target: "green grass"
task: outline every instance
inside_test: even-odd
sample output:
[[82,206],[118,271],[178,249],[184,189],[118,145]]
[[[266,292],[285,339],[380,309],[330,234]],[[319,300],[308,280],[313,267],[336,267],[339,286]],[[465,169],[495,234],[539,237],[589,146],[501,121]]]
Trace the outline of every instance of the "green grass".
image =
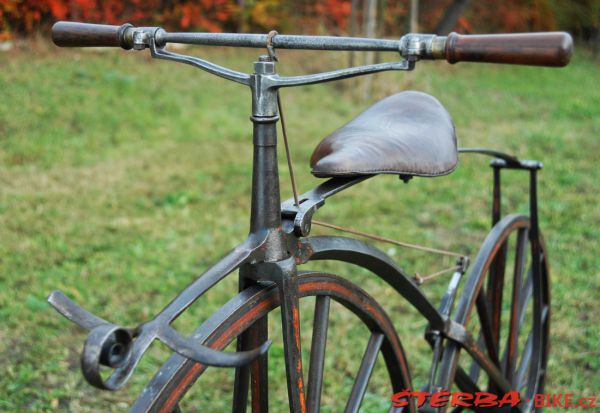
[[[188,67],[150,60],[144,53],[62,51],[38,46],[28,50],[17,50],[0,55],[0,328],[0,411],[124,411],[168,354],[159,344],[147,355],[128,387],[116,393],[100,392],[83,383],[77,358],[86,334],[57,315],[45,302],[46,295],[58,288],[95,313],[122,325],[133,325],[154,315],[198,274],[244,238],[247,234],[252,150],[248,91]],[[488,146],[545,162],[540,178],[540,213],[552,266],[552,345],[546,392],[593,396],[600,390],[600,245],[599,170],[600,152],[599,65],[581,54],[564,70],[483,65],[422,63],[414,73],[377,74],[372,100],[405,89],[423,90],[439,98],[454,117],[461,146]],[[454,175],[433,179],[414,179],[407,186],[391,176],[378,177],[335,198],[318,215],[320,219],[411,242],[464,251],[473,257],[489,228],[490,172],[485,159],[464,157]],[[309,174],[308,159],[318,141],[369,104],[360,99],[360,83],[351,79],[336,85],[312,86],[282,92],[300,188],[305,191],[319,182]],[[399,329],[418,385],[425,378],[430,355],[422,336],[425,323],[387,287],[367,273],[342,265],[319,265],[354,280],[383,303]],[[366,337],[341,310],[329,348],[345,349],[328,357],[325,387],[330,411],[341,410]],[[194,400],[204,403],[202,411],[227,411],[231,370],[216,370],[200,384]],[[187,332],[235,293],[234,276],[208,293],[177,325]],[[320,54],[282,53],[281,72],[294,73],[338,67],[345,61]],[[426,274],[451,262],[380,244],[409,272]],[[526,211],[526,184],[519,173],[507,175],[505,210]],[[200,49],[207,57],[239,69],[249,69],[256,52]],[[363,410],[373,412],[386,410],[383,378],[373,378]],[[270,357],[280,364],[271,381],[282,383],[282,348],[276,341]],[[424,288],[435,300],[443,290],[447,277]],[[286,398],[282,390],[273,392],[274,411],[281,411]],[[280,159],[284,197],[290,196],[284,156]],[[272,317],[273,337],[278,337],[276,317]]]

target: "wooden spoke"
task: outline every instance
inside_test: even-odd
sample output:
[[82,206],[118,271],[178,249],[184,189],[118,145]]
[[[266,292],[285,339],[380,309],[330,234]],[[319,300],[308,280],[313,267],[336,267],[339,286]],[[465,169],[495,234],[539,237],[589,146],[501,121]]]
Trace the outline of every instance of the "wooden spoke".
[[521,319],[520,306],[521,289],[523,274],[525,270],[525,259],[528,246],[528,233],[527,229],[520,229],[518,234],[515,259],[515,263],[513,283],[510,316],[509,327],[505,357],[504,370],[505,376],[511,381],[511,385],[515,385],[514,377],[518,348],[518,332],[519,334],[518,324]]
[[[268,353],[259,358],[250,365],[250,378],[252,401],[252,412],[268,412]],[[251,328],[250,343],[250,348],[255,348],[268,339],[268,315],[261,319]]]
[[491,330],[494,344],[495,342],[496,354],[499,346],[500,337],[502,301],[504,286],[504,282],[506,262],[506,254],[508,242],[504,242],[498,252],[489,270],[489,276],[486,289],[487,300],[491,323]]
[[[471,378],[461,367],[457,367],[457,373],[456,371],[455,381],[460,389],[464,392],[474,394],[482,391],[479,387]],[[451,410],[451,413],[459,413],[465,410],[465,408],[461,406],[458,406]],[[482,408],[478,408],[474,406],[471,409],[476,412],[486,413],[488,409]]]
[[532,354],[533,349],[533,345],[532,334],[530,334],[525,345],[523,353],[521,359],[520,364],[515,377],[515,389],[519,390],[525,385],[525,381],[527,378],[528,369],[530,366],[530,362]]
[[476,298],[476,305],[481,325],[481,334],[482,334],[489,358],[498,366],[500,365],[498,357],[497,345],[493,331],[492,319],[490,315],[489,307],[482,289]]
[[530,269],[526,280],[522,288],[520,293],[519,304],[519,315],[520,313],[519,321],[517,327],[517,331],[520,332],[523,323],[526,315],[527,306],[532,295],[533,283],[533,273],[531,269]]
[[[517,324],[516,329],[516,335],[520,334],[527,312],[526,310],[532,295],[533,283],[533,276],[531,268],[528,272],[527,278],[523,284],[519,294],[519,315]],[[504,352],[502,361],[503,365],[506,365],[507,359],[507,352]],[[519,385],[519,381],[515,378],[513,385],[517,386]]]
[[[247,409],[249,391],[251,390],[252,412],[268,412],[268,376],[268,354],[264,354],[249,365],[236,368],[235,373],[234,385],[232,403],[232,413],[246,413]],[[265,315],[237,337],[236,347],[236,351],[246,351],[257,347],[268,340],[268,315]],[[240,271],[239,287],[240,291],[256,285],[256,281],[244,275],[244,270]]]
[[[479,378],[479,377],[481,369],[478,363],[474,362],[473,361],[469,370],[469,376],[472,381],[476,383]],[[480,343],[478,345],[481,347]]]
[[[474,394],[482,391],[479,387],[464,370],[460,367],[458,367],[456,372],[455,381],[460,389],[464,392]],[[458,413],[464,411],[464,407],[460,406],[456,406],[450,413]],[[476,412],[483,411],[486,409],[480,409],[473,407],[472,409]]]
[[[520,333],[527,314],[527,307],[531,298],[533,286],[533,276],[531,268],[528,272],[527,278],[523,284],[520,291],[519,296],[519,316],[517,326],[517,334]],[[504,353],[502,362],[505,363],[506,361],[506,353]]]
[[456,375],[455,380],[459,388],[463,391],[468,393],[472,393],[481,392],[481,390],[476,383],[471,378],[461,367],[457,367],[457,371]]
[[[266,354],[260,357],[250,365],[237,368],[235,373],[234,390],[232,401],[232,413],[245,413],[247,409],[248,394],[251,383],[251,399],[253,412],[268,412],[268,386],[264,384],[268,382],[268,355]],[[265,317],[259,320],[239,337],[237,343],[237,350],[242,351],[256,347],[268,339],[268,319],[266,315]]]
[[[471,364],[469,371],[469,377],[471,381],[475,383],[478,381],[481,370],[481,368],[479,364],[474,361]],[[484,339],[482,334],[480,332],[477,342],[477,347],[482,348],[484,344]]]
[[363,400],[370,377],[378,356],[384,338],[383,334],[377,333],[373,333],[370,338],[364,354],[348,401],[345,409],[345,413],[357,413]]
[[316,296],[312,341],[311,345],[309,367],[309,376],[307,394],[307,410],[311,413],[318,413],[320,409],[320,402],[322,389],[326,343],[327,339],[328,321],[330,305],[330,296]]
[[[234,388],[232,403],[232,413],[245,413],[247,404],[249,387],[250,366],[246,365],[247,366],[237,367],[235,371]],[[248,344],[249,338],[249,333],[247,330],[238,337],[235,351],[242,351],[247,348],[249,348]]]

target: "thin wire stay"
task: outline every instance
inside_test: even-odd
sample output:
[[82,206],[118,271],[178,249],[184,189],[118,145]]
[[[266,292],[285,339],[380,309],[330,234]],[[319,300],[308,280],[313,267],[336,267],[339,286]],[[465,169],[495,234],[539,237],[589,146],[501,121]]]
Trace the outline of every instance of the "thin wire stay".
[[349,233],[370,239],[377,241],[385,242],[403,247],[422,251],[432,253],[462,258],[466,255],[454,252],[445,250],[428,247],[420,245],[407,243],[384,237],[352,229],[331,224],[316,220],[312,220],[312,223],[321,226]]

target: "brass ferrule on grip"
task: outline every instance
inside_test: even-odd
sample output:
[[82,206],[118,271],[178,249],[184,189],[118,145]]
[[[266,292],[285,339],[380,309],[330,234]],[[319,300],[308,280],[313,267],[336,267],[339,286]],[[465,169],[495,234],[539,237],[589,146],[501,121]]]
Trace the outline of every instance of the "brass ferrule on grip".
[[431,50],[431,59],[445,59],[445,53],[447,38],[446,36],[436,36],[432,39]]
[[426,60],[441,59],[445,59],[445,47],[447,38],[443,36],[439,36],[432,34],[425,34],[409,33],[401,38],[399,50],[402,57],[410,61]]

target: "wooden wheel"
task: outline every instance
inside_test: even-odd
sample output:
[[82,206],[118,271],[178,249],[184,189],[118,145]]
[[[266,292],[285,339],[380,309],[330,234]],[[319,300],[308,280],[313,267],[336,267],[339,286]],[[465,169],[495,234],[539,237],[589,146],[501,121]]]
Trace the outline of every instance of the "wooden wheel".
[[[308,362],[306,404],[298,411],[314,413],[319,412],[323,384],[325,351],[329,350],[326,346],[332,302],[338,303],[352,314],[354,319],[366,327],[371,334],[366,339],[362,359],[353,379],[350,394],[347,400],[339,400],[339,407],[345,405],[345,412],[358,412],[366,392],[368,382],[379,355],[384,358],[389,385],[387,399],[395,392],[411,388],[410,375],[402,346],[391,322],[379,304],[359,287],[339,277],[321,273],[305,272],[298,275],[298,289],[301,301],[311,296],[315,298],[310,356]],[[272,285],[257,285],[244,290],[202,324],[193,335],[200,343],[216,349],[223,349],[251,326],[264,321],[268,314],[280,306],[278,290]],[[207,370],[205,366],[175,354],[160,369],[133,406],[131,412],[186,412],[184,404],[180,402],[191,387]],[[251,384],[252,411],[262,411],[268,410],[267,393],[266,372],[260,372],[255,361],[252,367]],[[233,412],[246,411],[248,383],[236,383]],[[417,412],[412,405],[410,411]],[[335,334],[334,328],[328,334]],[[245,397],[238,396],[245,392]]]

